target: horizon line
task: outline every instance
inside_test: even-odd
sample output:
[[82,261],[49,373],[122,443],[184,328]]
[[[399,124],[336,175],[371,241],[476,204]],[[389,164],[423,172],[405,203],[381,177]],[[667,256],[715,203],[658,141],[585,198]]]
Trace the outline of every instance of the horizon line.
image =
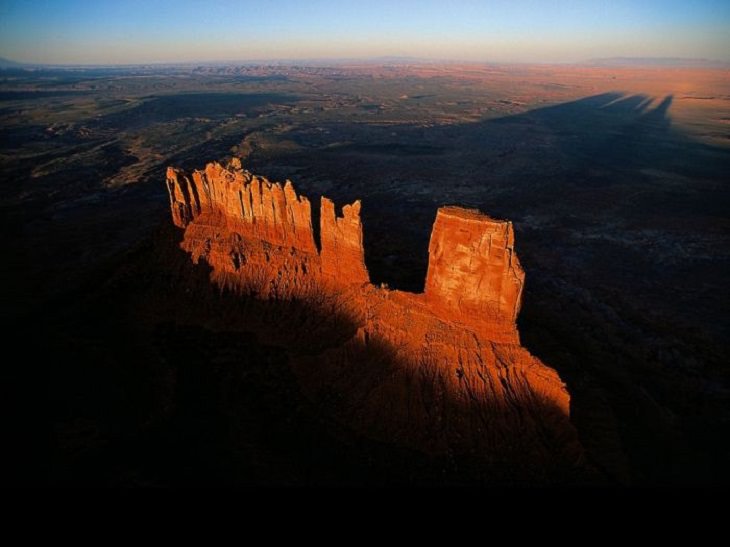
[[368,64],[389,63],[488,65],[504,65],[583,66],[610,63],[614,66],[620,66],[622,62],[636,66],[642,65],[677,66],[688,65],[698,67],[730,67],[730,61],[708,58],[665,56],[618,56],[593,58],[575,61],[520,61],[470,60],[451,58],[382,55],[382,56],[328,57],[273,58],[167,61],[91,63],[57,63],[17,61],[6,57],[0,57],[0,65],[4,62],[12,66],[1,66],[0,70],[11,68],[15,65],[19,68],[126,68],[156,66],[187,66],[200,65],[204,66],[259,65],[278,64],[292,66],[302,66],[302,63],[330,63],[337,64],[358,62]]

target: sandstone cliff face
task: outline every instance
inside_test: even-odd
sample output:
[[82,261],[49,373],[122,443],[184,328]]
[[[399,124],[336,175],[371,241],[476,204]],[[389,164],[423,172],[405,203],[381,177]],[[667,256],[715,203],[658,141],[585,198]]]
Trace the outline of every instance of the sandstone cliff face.
[[231,166],[227,168],[218,163],[209,163],[203,171],[194,171],[191,176],[176,168],[167,168],[167,182],[171,203],[173,222],[183,229],[203,214],[210,218],[218,217],[217,222],[242,227],[248,236],[276,245],[292,246],[304,252],[316,252],[311,222],[311,205],[307,198],[297,196],[290,181],[283,186],[251,174],[243,169]]
[[476,211],[449,206],[438,210],[429,248],[429,265],[424,295],[370,286],[364,258],[360,202],[345,206],[340,217],[329,199],[321,198],[320,251],[314,241],[309,200],[297,195],[289,181],[283,186],[248,173],[235,161],[226,166],[215,162],[191,174],[170,167],[167,176],[173,222],[185,231],[181,246],[196,261],[210,265],[210,279],[224,289],[265,300],[305,303],[308,311],[290,319],[278,315],[271,323],[252,321],[249,326],[267,343],[293,345],[286,321],[301,324],[303,334],[320,328],[323,317],[337,317],[341,324],[336,334],[318,335],[317,350],[292,351],[291,363],[306,393],[316,400],[339,401],[329,410],[343,423],[369,437],[433,453],[477,454],[482,462],[497,468],[515,459],[529,459],[530,473],[555,465],[573,465],[582,452],[569,418],[569,395],[557,374],[520,346],[516,323],[525,277],[514,251],[512,223],[494,220]]
[[[263,296],[293,296],[312,288],[314,284],[354,285],[370,283],[365,264],[359,201],[344,207],[342,217],[337,216],[333,202],[323,197],[321,201],[321,251],[315,245],[310,201],[305,197],[297,195],[290,180],[284,186],[253,175],[234,161],[226,167],[216,162],[208,164],[203,171],[195,171],[189,175],[178,169],[168,167],[167,178],[173,221],[178,227],[187,229],[183,248],[192,253],[195,261],[204,255],[220,276],[229,278],[227,285],[250,291],[259,286]],[[208,232],[210,225],[225,229],[225,238],[218,229],[212,238]]]
[[443,207],[437,213],[429,248],[429,266],[425,287],[426,299],[435,313],[449,320],[476,328],[492,339],[496,337],[509,339],[517,334],[515,325],[521,302],[524,273],[514,252],[514,234],[511,222],[495,220],[476,211],[457,207]]
[[360,201],[343,207],[343,216],[339,219],[335,213],[335,207],[332,201],[323,197],[321,201],[321,248],[322,272],[330,281],[360,284],[369,283],[369,278],[364,261],[364,255],[362,225],[360,219]]

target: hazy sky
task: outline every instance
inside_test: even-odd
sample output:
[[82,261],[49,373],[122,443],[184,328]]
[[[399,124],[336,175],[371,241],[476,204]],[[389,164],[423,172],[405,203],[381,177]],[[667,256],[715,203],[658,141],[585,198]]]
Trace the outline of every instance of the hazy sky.
[[254,1],[194,0],[0,0],[0,56],[19,61],[53,63],[124,63],[391,56],[407,56],[505,62],[572,62],[598,57],[625,56],[703,57],[730,61],[730,0],[393,0],[258,0]]

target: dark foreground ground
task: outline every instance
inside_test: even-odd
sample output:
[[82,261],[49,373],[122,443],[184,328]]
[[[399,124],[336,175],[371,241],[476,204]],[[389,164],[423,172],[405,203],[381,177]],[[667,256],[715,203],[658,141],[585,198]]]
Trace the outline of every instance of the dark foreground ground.
[[[479,472],[385,448],[340,431],[299,395],[281,351],[258,343],[246,334],[182,322],[160,312],[176,294],[159,260],[161,245],[174,255],[175,233],[169,231],[163,169],[169,164],[194,168],[232,153],[241,156],[250,169],[276,179],[291,178],[301,192],[316,200],[323,192],[340,203],[362,198],[367,258],[373,281],[411,290],[422,290],[430,229],[437,207],[449,203],[475,207],[515,222],[517,249],[528,276],[520,326],[524,346],[560,372],[573,398],[572,416],[590,460],[604,483],[646,485],[727,484],[730,430],[727,315],[730,80],[724,71],[497,67],[390,67],[314,68],[174,68],[0,72],[0,150],[2,222],[9,273],[4,304],[5,333],[29,352],[22,369],[49,386],[44,418],[50,443],[43,451],[44,472],[14,478],[65,484],[147,485],[198,484],[356,484],[471,483]],[[139,302],[158,289],[153,312]]]

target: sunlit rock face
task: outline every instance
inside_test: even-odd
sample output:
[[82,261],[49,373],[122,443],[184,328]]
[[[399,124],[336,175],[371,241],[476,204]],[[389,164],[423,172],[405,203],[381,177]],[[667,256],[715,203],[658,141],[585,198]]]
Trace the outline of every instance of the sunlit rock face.
[[442,207],[437,213],[429,248],[429,266],[425,287],[425,296],[430,308],[437,314],[445,319],[476,328],[488,339],[517,340],[516,321],[520,306],[525,275],[514,251],[514,234],[511,222],[495,220],[474,210],[457,207]]
[[[330,199],[321,198],[319,246],[315,241],[310,200],[296,193],[291,182],[277,184],[244,170],[237,159],[226,165],[214,163],[192,173],[169,167],[167,177],[173,223],[184,230],[181,248],[190,254],[193,262],[210,266],[210,280],[235,298],[239,295],[277,303],[278,316],[267,322],[252,317],[251,328],[263,341],[290,348],[291,364],[307,397],[323,403],[338,422],[369,438],[433,454],[456,454],[478,462],[487,473],[507,474],[519,480],[547,479],[571,469],[581,460],[582,449],[569,419],[570,396],[557,373],[520,346],[516,325],[525,277],[514,250],[514,234],[511,222],[495,220],[474,210],[452,207],[439,208],[430,241],[428,272],[423,295],[372,286],[365,266],[360,201],[343,207],[340,215]],[[282,312],[281,303],[296,303],[296,313]]]
[[343,207],[342,216],[337,215],[332,201],[323,197],[321,201],[320,251],[315,244],[310,203],[306,197],[297,195],[290,181],[282,185],[254,175],[240,167],[240,162],[235,161],[226,166],[216,162],[208,164],[204,170],[188,174],[178,169],[168,167],[167,184],[170,195],[173,223],[186,230],[183,248],[191,253],[195,262],[202,257],[212,266],[219,277],[227,278],[232,288],[252,290],[256,285],[259,296],[304,296],[307,291],[324,284],[346,286],[370,283],[365,265],[359,202]]

